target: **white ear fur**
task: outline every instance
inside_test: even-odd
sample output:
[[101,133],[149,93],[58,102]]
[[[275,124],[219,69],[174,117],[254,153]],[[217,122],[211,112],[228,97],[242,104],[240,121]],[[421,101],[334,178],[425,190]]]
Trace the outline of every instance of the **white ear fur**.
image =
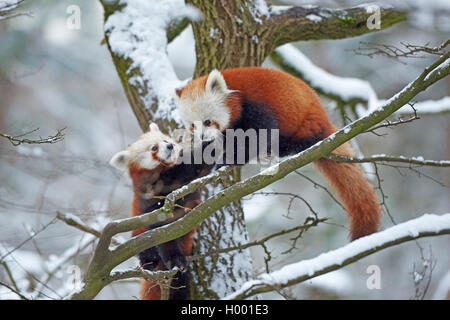
[[228,93],[229,91],[225,80],[222,74],[216,69],[215,69],[211,71],[209,75],[205,86],[205,90],[211,92]]
[[128,166],[128,161],[130,158],[130,153],[128,150],[124,150],[115,154],[111,159],[109,163],[110,163],[110,165],[120,170],[126,170]]
[[151,124],[150,122],[149,129],[150,131],[154,131],[156,132],[160,131],[158,125],[156,123],[152,122]]

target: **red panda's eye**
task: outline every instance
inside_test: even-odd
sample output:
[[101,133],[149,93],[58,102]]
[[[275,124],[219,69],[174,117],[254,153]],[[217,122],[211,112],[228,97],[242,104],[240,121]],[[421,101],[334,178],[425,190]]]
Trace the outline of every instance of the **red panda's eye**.
[[190,127],[193,129],[195,128],[195,124],[193,122]]
[[152,147],[151,150],[154,151],[158,150],[158,146],[156,145]]
[[205,126],[210,126],[211,124],[211,120],[205,120],[204,123]]

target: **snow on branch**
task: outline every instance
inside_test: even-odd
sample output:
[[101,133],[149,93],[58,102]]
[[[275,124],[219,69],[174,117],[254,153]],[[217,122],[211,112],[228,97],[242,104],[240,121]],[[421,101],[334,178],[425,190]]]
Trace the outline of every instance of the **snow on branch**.
[[[319,93],[340,103],[354,105],[359,103],[366,104],[368,108],[355,108],[359,116],[364,116],[371,113],[387,101],[378,98],[376,93],[372,86],[369,82],[356,78],[340,77],[332,74],[313,64],[309,58],[304,55],[301,51],[291,44],[287,44],[277,48],[270,58],[278,66],[297,77],[301,78],[305,81]],[[436,100],[427,100],[414,103],[414,109],[408,103],[398,110],[395,114],[411,114],[413,109],[420,115],[450,113],[450,97],[446,97]]]
[[0,13],[2,13],[16,9],[24,0],[4,0],[4,1],[0,3]]
[[336,100],[337,99],[346,103],[359,102],[366,103],[370,106],[378,106],[378,99],[376,93],[369,82],[356,78],[349,78],[341,77],[331,74],[314,64],[299,50],[291,44],[287,44],[277,48],[271,58],[277,65],[283,68],[288,68],[290,72],[296,76],[301,78],[317,91],[322,94]]
[[420,166],[447,167],[450,167],[450,160],[442,160],[438,161],[434,160],[425,160],[422,156],[409,158],[402,156],[390,156],[382,154],[380,155],[375,155],[368,157],[350,157],[335,155],[329,155],[328,158],[333,160],[337,162],[360,163],[375,162],[396,162],[407,163]]
[[[387,6],[375,3],[362,4],[355,7],[344,9],[336,9],[324,8],[316,6],[293,6],[284,8],[280,6],[268,11],[272,13],[267,21],[273,28],[275,34],[277,34],[275,46],[279,46],[290,42],[311,40],[328,39],[339,39],[357,36],[387,28],[399,22],[406,20],[407,17],[406,12]],[[375,14],[379,22],[375,27],[369,26],[369,21],[371,21]]]
[[[101,232],[94,228],[95,227],[90,226],[82,221],[79,217],[72,214],[64,213],[57,211],[56,214],[56,218],[64,222],[68,225],[72,226],[82,231],[90,234],[93,235],[98,238],[101,237]],[[122,242],[115,239],[112,239],[112,243],[115,245],[118,245]]]
[[14,12],[26,1],[24,0],[3,0],[0,4],[0,21],[16,17],[25,15],[31,17],[31,13],[27,12]]
[[[130,102],[134,99],[141,100],[147,114],[143,119],[138,118],[142,127],[146,127],[149,119],[165,119],[177,121],[172,94],[174,88],[178,87],[183,84],[177,77],[167,54],[167,47],[168,39],[167,30],[174,22],[186,17],[192,20],[200,20],[200,14],[194,7],[185,5],[183,0],[169,0],[165,1],[153,0],[141,0],[129,1],[123,0],[119,2],[121,8],[112,11],[106,19],[104,27],[106,37],[111,53],[122,60],[114,60]],[[127,86],[131,86],[137,93],[131,98]],[[103,5],[108,6],[107,2],[103,0]],[[184,20],[181,25],[186,25]],[[144,112],[133,109],[136,112]]]
[[63,132],[66,128],[59,129],[56,134],[48,136],[49,137],[44,138],[40,137],[35,139],[24,138],[24,136],[28,135],[35,132],[39,130],[39,128],[32,130],[23,134],[15,136],[13,136],[6,134],[0,133],[0,137],[2,137],[8,139],[10,143],[14,146],[18,146],[22,144],[52,144],[60,141],[64,139],[65,135]]
[[276,271],[260,275],[258,279],[247,282],[242,288],[231,295],[228,296],[224,299],[245,299],[259,293],[272,291],[276,288],[282,288],[296,284],[326,273],[336,270],[386,248],[400,244],[409,241],[424,237],[450,234],[450,213],[441,215],[426,214],[418,218],[399,224],[388,229],[356,240],[341,248],[322,254],[315,258],[287,265]]

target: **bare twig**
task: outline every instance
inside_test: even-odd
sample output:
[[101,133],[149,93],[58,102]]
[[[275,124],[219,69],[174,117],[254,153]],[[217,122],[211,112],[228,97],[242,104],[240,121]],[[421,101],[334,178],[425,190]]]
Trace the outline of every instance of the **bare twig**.
[[417,111],[414,107],[414,104],[410,103],[409,104],[410,106],[413,110],[413,115],[406,119],[402,118],[401,116],[395,121],[386,120],[386,121],[373,127],[365,132],[369,132],[373,133],[378,136],[385,136],[385,134],[379,134],[374,131],[381,128],[391,128],[400,125],[412,122],[421,118],[417,115]]
[[107,280],[110,282],[127,279],[134,278],[142,278],[146,280],[163,280],[167,278],[172,277],[180,270],[176,267],[170,270],[151,271],[141,268],[133,270],[121,271],[113,272]]
[[26,239],[23,241],[13,249],[4,254],[1,258],[0,256],[0,262],[3,262],[5,258],[20,248],[26,243],[34,238],[40,233],[46,229],[52,224],[56,221],[56,217],[49,222],[43,226],[42,225],[41,229],[34,233]]
[[286,216],[288,219],[290,213],[293,202],[296,199],[301,200],[308,208],[312,215],[316,216],[317,218],[318,214],[306,200],[302,197],[298,195],[293,193],[283,192],[258,192],[253,194],[254,195],[260,195],[267,196],[272,195],[289,196],[290,200],[288,204],[288,213]]
[[37,128],[33,130],[17,136],[13,136],[6,134],[0,133],[0,136],[5,138],[8,139],[13,146],[18,146],[22,144],[52,144],[60,141],[64,139],[65,134],[63,132],[66,128],[59,129],[55,135],[51,135],[46,138],[39,137],[38,139],[34,139],[22,138],[24,136],[35,132],[39,130],[39,128]]
[[379,173],[377,164],[373,163],[374,170],[375,170],[374,174],[376,178],[377,182],[377,186],[376,189],[378,189],[381,195],[381,201],[380,206],[382,206],[389,217],[391,221],[394,225],[397,224],[391,213],[387,204],[386,200],[388,197],[385,193],[382,186],[382,182],[384,181],[381,177]]
[[296,174],[302,177],[312,183],[316,189],[319,188],[323,190],[330,196],[333,201],[337,204],[344,210],[346,210],[345,209],[337,198],[335,197],[334,196],[330,190],[324,186],[318,183],[309,177],[305,175],[298,171],[295,171]]
[[[415,294],[413,299],[418,300],[423,300],[427,293],[431,282],[432,276],[433,271],[436,265],[436,260],[433,255],[431,247],[429,249],[430,253],[428,258],[425,257],[423,248],[417,243],[420,251],[421,265],[420,269],[418,270],[415,263],[413,265],[413,270],[411,273],[415,287]],[[420,288],[423,283],[423,289]]]
[[441,161],[433,160],[425,160],[421,157],[415,157],[409,158],[402,156],[377,155],[375,155],[368,157],[349,157],[332,154],[326,157],[337,162],[363,163],[368,163],[368,162],[372,163],[381,162],[394,162],[407,163],[421,166],[442,167],[450,167],[450,160],[439,160]]
[[4,268],[12,285],[16,291],[19,291],[19,289],[11,271],[6,261],[3,261],[1,264]]
[[256,246],[261,246],[265,252],[266,256],[265,259],[266,269],[267,273],[269,269],[268,263],[271,259],[271,254],[265,243],[274,238],[297,231],[300,231],[300,235],[301,235],[312,227],[316,226],[320,223],[324,222],[328,220],[327,218],[319,218],[316,216],[314,217],[308,217],[302,225],[294,227],[290,229],[282,230],[278,232],[274,233],[259,240],[256,240],[239,246],[226,248],[215,251],[193,256],[187,257],[187,261],[190,262],[195,260],[204,258],[208,256],[216,255],[233,251],[237,250],[241,250]]
[[56,218],[64,222],[69,225],[74,227],[80,230],[91,234],[97,237],[101,237],[101,232],[97,230],[92,228],[89,226],[85,224],[80,220],[72,215],[65,214],[57,210],[56,214]]
[[30,300],[19,292],[19,291],[5,283],[0,281],[0,285],[6,287],[8,289],[12,292],[19,296],[22,300]]
[[[424,45],[415,45],[407,43],[401,42],[400,43],[402,47],[394,45],[374,43],[370,42],[360,42],[358,48],[351,50],[357,55],[362,55],[367,56],[371,58],[378,55],[397,60],[401,58],[423,58],[426,56],[423,54],[441,55],[445,53],[446,47],[450,44],[450,40],[446,40],[445,42],[438,46],[434,47],[430,47],[428,43]],[[405,62],[399,61],[403,63]]]

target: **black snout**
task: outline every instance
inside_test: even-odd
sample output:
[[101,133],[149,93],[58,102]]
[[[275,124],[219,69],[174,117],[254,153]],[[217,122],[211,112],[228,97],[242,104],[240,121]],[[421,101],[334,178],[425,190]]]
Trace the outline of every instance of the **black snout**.
[[167,147],[167,149],[172,150],[173,150],[174,147],[173,144],[168,144]]

